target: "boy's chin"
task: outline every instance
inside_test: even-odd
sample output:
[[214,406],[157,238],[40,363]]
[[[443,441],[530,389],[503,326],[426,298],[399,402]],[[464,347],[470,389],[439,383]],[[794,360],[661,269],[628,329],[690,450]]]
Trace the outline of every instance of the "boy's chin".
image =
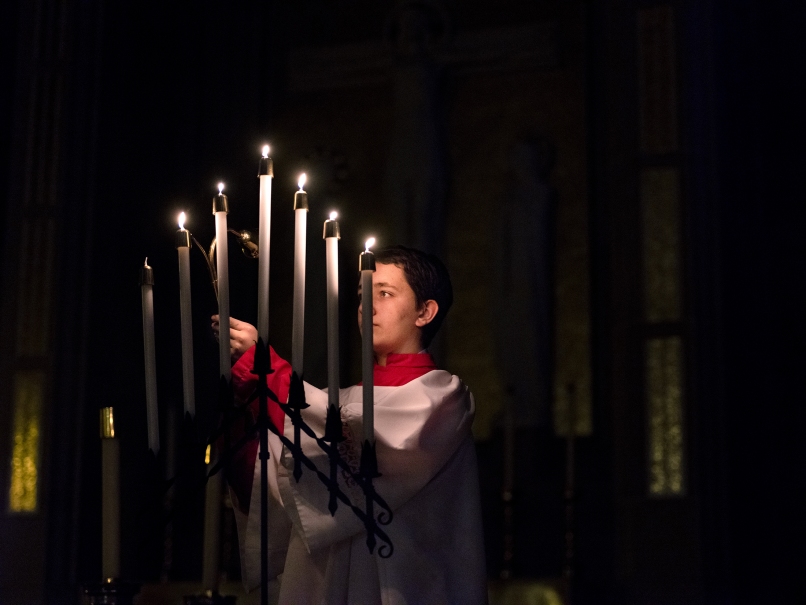
[[374,353],[376,357],[385,356],[396,353],[395,347],[388,345],[388,343],[374,343]]

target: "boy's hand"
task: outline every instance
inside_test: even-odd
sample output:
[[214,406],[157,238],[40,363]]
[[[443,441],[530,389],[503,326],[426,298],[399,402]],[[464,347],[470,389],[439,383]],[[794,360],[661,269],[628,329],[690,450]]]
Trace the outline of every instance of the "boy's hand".
[[[248,350],[257,343],[258,335],[256,328],[249,323],[230,317],[230,352],[233,364]],[[212,316],[212,329],[217,340],[219,340],[219,333],[220,327],[218,314]]]

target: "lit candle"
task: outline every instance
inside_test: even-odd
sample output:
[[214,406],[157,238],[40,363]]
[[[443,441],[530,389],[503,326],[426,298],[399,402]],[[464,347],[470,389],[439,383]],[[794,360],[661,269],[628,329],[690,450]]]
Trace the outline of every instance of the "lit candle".
[[[228,252],[227,229],[228,199],[223,193],[224,183],[218,183],[219,194],[213,198],[213,212],[215,216],[216,236],[217,289],[219,308],[219,373],[228,383],[231,375],[229,290],[228,281]],[[217,592],[220,578],[220,508],[222,489],[221,472],[208,478],[206,489],[203,547],[203,558],[202,581],[204,589],[213,593]],[[216,456],[215,446],[209,446],[207,454],[208,471],[215,462]]]
[[340,237],[339,225],[336,220],[337,212],[331,212],[329,220],[325,220],[323,237],[326,244],[326,281],[327,295],[326,299],[327,319],[327,343],[328,357],[327,361],[328,373],[328,402],[330,407],[337,407],[339,400],[339,325],[338,302],[338,241]]
[[114,428],[113,407],[107,407],[100,410],[101,427],[102,483],[102,574],[104,580],[120,578],[120,451]]
[[270,249],[271,199],[271,191],[273,175],[273,162],[269,155],[270,148],[266,144],[262,150],[262,155],[259,166],[259,229],[258,242],[259,246],[258,269],[258,334],[263,340],[264,344],[268,343],[269,321],[269,271]]
[[195,417],[195,397],[193,353],[191,298],[190,263],[189,258],[191,243],[190,234],[184,227],[185,213],[181,212],[178,221],[179,228],[176,234],[176,246],[178,254],[180,290],[180,307],[182,356],[184,407],[185,415],[189,414],[191,418]]
[[228,254],[227,225],[228,203],[227,196],[223,194],[224,183],[218,183],[219,193],[213,199],[213,213],[215,217],[216,235],[217,286],[218,294],[219,328],[219,372],[228,382],[230,379],[231,364],[230,347],[230,315],[228,273]]
[[304,172],[299,178],[298,182],[299,190],[294,195],[295,227],[294,280],[293,303],[292,348],[292,369],[301,378],[303,370],[304,318],[306,266],[306,242],[308,203],[307,194],[303,189],[306,182],[306,176]]
[[361,277],[362,333],[362,372],[363,394],[363,421],[364,441],[374,445],[374,373],[373,320],[373,274],[375,270],[375,257],[369,248],[375,244],[375,238],[369,238],[366,242],[364,252],[359,255],[359,269]]
[[141,271],[141,294],[143,323],[144,355],[146,382],[146,398],[147,410],[148,442],[150,450],[156,455],[159,450],[158,412],[156,374],[154,324],[153,291],[153,270],[147,263],[147,257]]

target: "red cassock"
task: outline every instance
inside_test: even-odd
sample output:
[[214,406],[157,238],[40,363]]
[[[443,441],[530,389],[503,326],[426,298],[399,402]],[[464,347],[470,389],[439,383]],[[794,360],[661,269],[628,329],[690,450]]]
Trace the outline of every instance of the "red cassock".
[[[487,594],[476,460],[471,428],[474,411],[473,396],[459,378],[437,368],[429,354],[423,354],[390,355],[385,366],[375,366],[375,429],[379,476],[374,483],[377,492],[395,512],[391,523],[382,527],[394,546],[394,553],[386,559],[368,552],[364,524],[341,502],[334,517],[328,510],[329,492],[313,471],[304,467],[300,482],[293,478],[293,458],[275,435],[269,434],[269,507],[270,575],[280,577],[280,604],[377,604],[390,605],[454,604],[469,605],[487,603]],[[257,441],[242,450],[229,475],[239,536],[244,585],[250,590],[260,584],[260,472],[255,463],[258,448]],[[357,473],[362,439],[362,386],[340,389],[340,403],[345,439],[338,449]],[[305,383],[305,396],[310,407],[303,411],[304,421],[321,437],[324,433],[328,393]],[[236,396],[245,400],[255,388],[253,348],[234,365],[232,375]],[[274,373],[269,376],[269,387],[283,402],[287,398],[291,367],[273,351],[271,357]],[[301,444],[306,455],[324,475],[329,475],[329,460],[313,439],[303,433]],[[340,487],[357,507],[364,509],[364,494],[346,473],[340,472]],[[294,427],[274,403],[269,416],[290,438]]]

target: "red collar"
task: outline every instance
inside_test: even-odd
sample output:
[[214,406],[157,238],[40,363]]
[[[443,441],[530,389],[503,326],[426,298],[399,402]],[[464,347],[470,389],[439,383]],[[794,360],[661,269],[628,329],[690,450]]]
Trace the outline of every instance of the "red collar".
[[387,356],[387,366],[374,365],[374,386],[401,386],[437,368],[432,356],[427,353],[417,353],[413,354],[391,354]]

